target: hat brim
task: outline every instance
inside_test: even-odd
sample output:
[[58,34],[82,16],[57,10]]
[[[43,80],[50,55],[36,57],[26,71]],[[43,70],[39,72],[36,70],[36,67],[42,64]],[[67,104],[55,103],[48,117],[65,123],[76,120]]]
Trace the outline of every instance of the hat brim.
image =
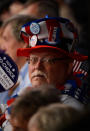
[[23,56],[27,57],[30,56],[31,53],[39,50],[48,51],[52,50],[53,51],[57,51],[66,56],[67,57],[71,58],[71,59],[79,61],[83,61],[88,59],[88,56],[85,56],[75,52],[71,53],[64,51],[63,49],[51,46],[45,46],[39,45],[41,46],[37,46],[29,48],[19,48],[17,51],[17,56]]

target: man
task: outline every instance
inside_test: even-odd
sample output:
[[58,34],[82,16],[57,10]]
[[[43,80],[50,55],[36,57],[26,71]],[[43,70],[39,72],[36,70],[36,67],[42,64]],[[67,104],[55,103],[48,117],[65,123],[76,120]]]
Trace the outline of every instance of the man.
[[2,48],[5,52],[6,53],[12,58],[17,65],[20,72],[19,75],[19,79],[17,84],[12,88],[8,91],[1,93],[0,94],[0,104],[6,104],[7,100],[11,98],[12,96],[17,94],[19,91],[20,90],[24,88],[25,87],[30,85],[30,83],[28,75],[28,64],[26,62],[26,58],[22,59],[22,57],[17,57],[17,54],[16,53],[18,48],[20,48],[27,47],[27,46],[20,37],[20,32],[21,26],[30,20],[34,20],[34,18],[29,17],[31,16],[22,15],[18,15],[16,16],[15,16],[11,18],[4,22],[4,24],[2,26],[2,34],[1,32],[2,39],[1,50]]
[[[85,94],[83,90],[84,89],[79,88],[81,84],[81,82],[80,77],[76,77],[73,73],[73,61],[75,60],[82,61],[87,59],[87,56],[83,56],[79,54],[74,52],[75,45],[77,40],[78,40],[78,36],[76,30],[73,25],[68,19],[60,18],[43,18],[45,19],[40,19],[31,23],[31,22],[28,23],[23,26],[21,32],[21,36],[25,40],[29,46],[29,48],[19,49],[17,52],[18,56],[24,56],[28,57],[29,65],[29,77],[32,84],[32,86],[36,86],[37,87],[41,85],[47,84],[56,86],[56,88],[60,89],[62,93],[62,99],[61,97],[63,103],[70,105],[80,110],[83,106]],[[26,37],[23,33],[28,33],[27,40],[28,41],[26,41]]]

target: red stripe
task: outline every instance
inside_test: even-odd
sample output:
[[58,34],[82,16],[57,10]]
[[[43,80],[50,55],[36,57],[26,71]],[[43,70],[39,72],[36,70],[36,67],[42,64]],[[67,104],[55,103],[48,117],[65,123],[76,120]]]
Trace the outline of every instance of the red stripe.
[[73,70],[73,71],[77,71],[75,70],[79,71],[77,69],[80,63],[78,60],[74,65]]
[[49,34],[49,36],[48,41],[52,41],[52,39],[54,27],[50,27]]
[[29,37],[25,36],[23,32],[21,32],[21,37],[24,41],[25,43],[29,44]]
[[30,26],[25,26],[26,33],[30,35],[32,35],[31,31],[30,30]]
[[15,98],[11,98],[11,99],[7,101],[7,105],[9,106],[10,105],[14,102]]
[[78,72],[80,68],[81,64],[81,63],[80,61],[77,67],[76,72]]
[[75,59],[73,63],[73,68],[74,68],[77,61]]
[[53,19],[55,20],[47,20],[46,23],[49,34],[49,36],[48,41],[52,41],[53,31],[54,31],[54,27],[59,27],[59,22],[56,21],[58,20]]
[[65,88],[64,84],[63,86],[57,86],[56,88],[60,90],[61,91],[65,89]]
[[81,69],[80,68],[80,72],[86,76],[88,73],[85,71]]
[[1,117],[0,115],[0,126],[2,126],[3,122],[6,120],[5,115],[4,113]]

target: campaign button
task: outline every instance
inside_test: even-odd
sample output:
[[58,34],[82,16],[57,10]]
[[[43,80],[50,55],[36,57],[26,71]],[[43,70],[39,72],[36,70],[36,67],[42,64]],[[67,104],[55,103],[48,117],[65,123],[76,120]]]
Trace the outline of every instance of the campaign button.
[[37,35],[35,34],[39,34],[40,30],[40,27],[38,23],[34,22],[32,22],[30,26],[30,29],[31,33]]
[[35,35],[33,35],[30,40],[29,42],[29,46],[34,47],[36,46],[37,42],[37,36]]
[[18,69],[17,65],[15,63],[11,58],[12,57],[10,57],[6,54],[4,52],[0,51],[0,92],[2,92],[8,90],[15,85],[18,79],[19,72]]

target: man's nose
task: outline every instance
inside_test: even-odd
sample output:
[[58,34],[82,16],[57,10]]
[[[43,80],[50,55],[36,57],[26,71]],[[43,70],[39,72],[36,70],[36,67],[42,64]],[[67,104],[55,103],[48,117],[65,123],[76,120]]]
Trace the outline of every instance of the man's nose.
[[35,65],[35,69],[41,69],[43,67],[43,63],[41,59],[38,59],[38,60]]

